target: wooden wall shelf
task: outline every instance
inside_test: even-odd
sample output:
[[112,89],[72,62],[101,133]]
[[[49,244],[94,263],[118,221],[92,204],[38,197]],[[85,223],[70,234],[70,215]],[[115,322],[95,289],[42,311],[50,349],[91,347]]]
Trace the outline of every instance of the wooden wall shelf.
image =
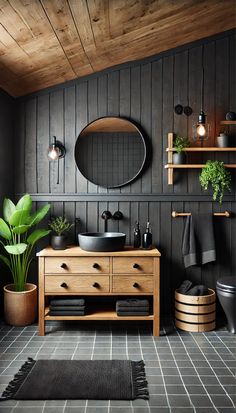
[[236,121],[232,121],[224,120],[225,121],[221,121],[220,124],[223,125],[236,125]]
[[[168,171],[168,185],[173,185],[173,173],[174,169],[200,169],[206,166],[206,164],[173,164],[173,152],[175,152],[175,148],[173,147],[174,135],[173,133],[168,133],[168,146],[166,150],[168,154],[168,164],[165,165],[165,169],[169,170]],[[236,147],[221,148],[217,147],[190,147],[185,149],[186,152],[234,152],[236,151]],[[226,169],[227,168],[236,168],[236,164],[225,164]],[[230,122],[231,125],[233,121],[223,121],[220,123],[225,122]],[[236,121],[233,122],[236,124]]]
[[[234,152],[236,151],[236,147],[222,147],[224,148],[216,147],[190,147],[185,149],[185,152],[214,152],[212,151],[221,152]],[[174,152],[176,151],[175,148],[166,148],[166,152]]]
[[[189,169],[202,168],[206,166],[206,164],[168,164],[164,166],[166,167],[164,168],[169,169]],[[236,164],[225,164],[224,166],[227,168],[236,168]]]

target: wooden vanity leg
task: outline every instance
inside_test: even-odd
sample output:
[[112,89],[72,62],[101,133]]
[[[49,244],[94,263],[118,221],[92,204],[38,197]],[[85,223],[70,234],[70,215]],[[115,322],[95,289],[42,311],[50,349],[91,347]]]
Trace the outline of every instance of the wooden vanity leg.
[[158,258],[154,258],[154,281],[153,302],[153,313],[154,317],[153,324],[153,336],[159,336],[160,334],[160,259]]
[[45,285],[44,279],[45,281],[44,274],[44,264],[45,258],[43,257],[39,257],[39,271],[38,286],[39,290],[38,309],[38,335],[40,336],[44,336],[45,334],[45,306],[44,283]]

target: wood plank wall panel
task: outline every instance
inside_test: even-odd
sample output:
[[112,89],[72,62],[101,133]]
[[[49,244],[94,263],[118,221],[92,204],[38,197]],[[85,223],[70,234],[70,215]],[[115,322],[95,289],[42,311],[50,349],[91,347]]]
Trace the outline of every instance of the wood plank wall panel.
[[[229,210],[236,213],[234,188],[230,199],[221,206],[206,199],[198,181],[198,170],[175,172],[175,186],[167,186],[167,172],[163,167],[166,161],[167,132],[174,131],[182,135],[191,134],[193,117],[199,113],[201,100],[201,70],[203,57],[205,81],[204,86],[204,95],[205,109],[211,124],[211,135],[209,144],[213,144],[220,129],[219,123],[229,109],[236,111],[235,47],[236,43],[235,35],[222,34],[222,38],[207,40],[153,59],[130,65],[81,80],[17,100],[15,144],[17,148],[17,158],[15,174],[15,193],[21,193],[27,191],[39,194],[39,200],[45,202],[50,195],[52,202],[51,215],[65,215],[75,224],[68,236],[72,243],[77,242],[77,232],[104,230],[104,222],[101,218],[101,213],[108,209],[113,213],[117,210],[123,211],[124,219],[119,222],[112,220],[108,221],[108,230],[126,232],[128,244],[132,243],[134,224],[138,219],[144,232],[147,219],[151,222],[154,244],[162,251],[161,268],[161,302],[162,312],[169,313],[173,306],[174,289],[186,278],[198,283],[205,283],[210,287],[215,287],[216,281],[221,276],[236,273],[236,256],[233,252],[236,247],[236,218],[214,218],[217,249],[217,262],[208,264],[202,267],[191,267],[185,271],[183,266],[181,248],[185,218],[172,219],[171,210],[184,211],[209,212]],[[143,176],[124,188],[109,190],[89,183],[76,168],[74,160],[74,144],[79,133],[86,125],[97,117],[107,115],[124,116],[139,123],[150,139],[153,147],[152,163]],[[65,159],[60,161],[60,184],[56,184],[56,164],[48,162],[46,155],[48,145],[54,135],[66,145],[67,153]],[[176,116],[173,109],[176,103],[192,106],[194,114],[188,118],[184,115]],[[219,154],[193,154],[190,159],[206,161],[210,156],[213,160]],[[221,154],[218,158],[235,163],[235,154]],[[77,194],[78,198],[70,201],[71,194]],[[231,128],[232,133],[236,133],[236,128]],[[57,200],[53,201],[53,195],[57,196]],[[40,194],[46,194],[41,200]],[[149,196],[156,196],[148,201]],[[59,195],[64,194],[63,201]]]

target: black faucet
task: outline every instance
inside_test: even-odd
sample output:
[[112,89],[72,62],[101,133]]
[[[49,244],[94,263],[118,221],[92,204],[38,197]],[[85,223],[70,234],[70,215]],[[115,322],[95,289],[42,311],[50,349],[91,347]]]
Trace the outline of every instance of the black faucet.
[[115,220],[120,220],[124,217],[123,216],[122,212],[118,211],[116,211],[113,215],[113,217],[110,211],[103,211],[103,213],[101,215],[102,219],[104,219],[104,232],[107,232],[107,226],[108,222],[107,221],[112,218]]
[[101,213],[101,218],[104,219],[104,232],[107,232],[107,221],[112,218],[112,215],[110,211],[103,211],[102,215]]

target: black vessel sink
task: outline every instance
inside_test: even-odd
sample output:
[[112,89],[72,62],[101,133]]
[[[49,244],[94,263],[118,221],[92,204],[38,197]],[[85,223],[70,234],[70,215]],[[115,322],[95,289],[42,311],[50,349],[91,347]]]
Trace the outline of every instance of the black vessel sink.
[[78,235],[79,244],[82,249],[87,251],[102,252],[109,252],[122,250],[124,248],[126,236],[124,233],[114,232],[105,232],[101,233],[97,232],[93,233],[88,232],[86,233],[82,233]]

